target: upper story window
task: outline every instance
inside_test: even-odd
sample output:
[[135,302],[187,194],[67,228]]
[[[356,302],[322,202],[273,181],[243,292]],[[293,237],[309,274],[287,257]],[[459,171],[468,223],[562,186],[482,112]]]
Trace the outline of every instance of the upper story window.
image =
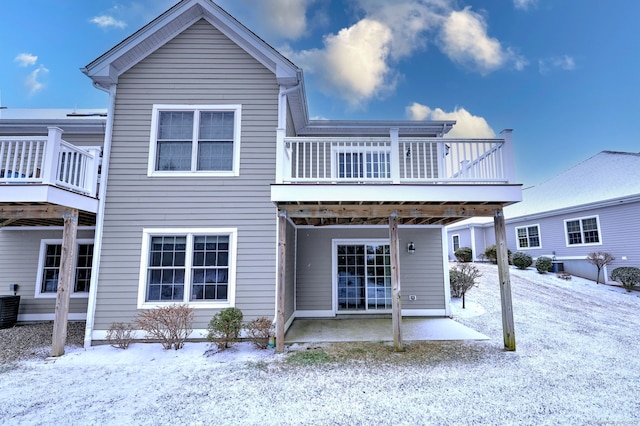
[[591,216],[593,217],[588,217],[565,220],[566,240],[567,246],[590,245],[597,245],[601,244],[599,225],[599,220],[598,216]]
[[[40,261],[38,281],[36,287],[36,297],[56,297],[59,277],[59,273],[62,257],[62,241],[58,240],[41,240]],[[76,249],[76,254],[73,267],[74,274],[73,287],[71,293],[71,297],[88,297],[91,276],[91,272],[93,253],[93,241],[89,240],[79,240]]]
[[540,235],[539,225],[530,225],[532,226],[519,227],[515,228],[517,245],[518,250],[525,249],[541,248],[541,244]]
[[154,105],[153,109],[148,176],[193,176],[194,174],[208,176],[238,176],[239,170],[241,105],[205,105],[201,106],[167,105]]

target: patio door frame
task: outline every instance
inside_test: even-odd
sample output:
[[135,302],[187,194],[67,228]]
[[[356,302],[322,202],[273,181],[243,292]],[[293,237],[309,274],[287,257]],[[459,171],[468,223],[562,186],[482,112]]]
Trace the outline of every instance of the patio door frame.
[[[338,303],[338,246],[343,245],[385,245],[390,246],[390,242],[388,238],[357,238],[355,239],[332,239],[332,252],[331,256],[332,270],[332,308],[334,315],[343,314],[363,315],[372,314],[391,313],[393,309],[367,309],[368,299],[367,294],[365,294],[365,308],[361,310],[338,310]],[[366,293],[367,284],[365,281],[365,291]]]

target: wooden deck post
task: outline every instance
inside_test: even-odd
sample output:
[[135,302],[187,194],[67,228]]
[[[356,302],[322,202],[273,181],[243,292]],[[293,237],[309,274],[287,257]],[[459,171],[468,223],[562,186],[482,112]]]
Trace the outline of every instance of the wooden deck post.
[[59,270],[54,322],[52,340],[51,356],[56,357],[63,355],[67,332],[67,325],[70,295],[74,280],[73,266],[76,254],[76,241],[78,221],[78,209],[69,209],[63,213],[64,224],[60,266]]
[[401,294],[399,262],[398,224],[397,214],[392,214],[389,218],[390,259],[391,267],[392,291],[392,321],[394,344],[395,351],[399,352],[404,350],[402,336]]
[[509,270],[508,251],[506,239],[506,231],[503,210],[497,210],[494,216],[494,223],[496,242],[496,251],[500,287],[504,343],[506,350],[512,351],[516,350],[514,323],[512,305],[511,288]]
[[286,269],[286,237],[287,219],[286,212],[279,210],[278,221],[278,255],[277,263],[278,267],[276,293],[277,303],[276,310],[276,352],[280,353],[284,352],[285,323],[285,291]]

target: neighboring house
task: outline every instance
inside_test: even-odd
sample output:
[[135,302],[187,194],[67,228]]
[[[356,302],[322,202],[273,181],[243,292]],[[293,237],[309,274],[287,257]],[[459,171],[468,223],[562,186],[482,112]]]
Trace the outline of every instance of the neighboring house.
[[[442,139],[455,123],[451,121],[353,121],[309,120],[302,71],[210,0],[184,0],[82,69],[96,87],[110,93],[99,194],[77,188],[65,189],[69,197],[90,201],[87,205],[60,198],[37,199],[30,189],[59,189],[59,179],[0,178],[0,211],[5,225],[0,232],[0,263],[15,268],[0,285],[18,283],[25,302],[20,314],[26,319],[37,295],[40,277],[51,275],[34,254],[43,241],[74,233],[62,233],[60,215],[70,207],[89,220],[81,223],[76,245],[95,235],[87,311],[86,344],[104,339],[112,322],[132,322],[140,311],[183,301],[195,309],[194,336],[201,337],[211,317],[222,308],[240,307],[247,321],[262,316],[276,319],[278,345],[283,343],[285,331],[296,318],[331,318],[344,315],[392,314],[399,305],[391,287],[402,282],[402,316],[450,316],[446,225],[470,216],[501,216],[502,207],[521,200],[521,185],[515,184],[510,130],[503,132],[504,139]],[[55,211],[56,217],[30,231],[30,216],[38,216],[43,208]],[[48,166],[68,163],[65,156],[47,156]],[[11,253],[25,239],[27,256]],[[53,306],[47,304],[40,314],[53,318]],[[3,160],[13,171],[17,163],[6,155]],[[81,307],[72,304],[72,313],[82,314]],[[98,173],[87,165],[86,174]],[[19,144],[17,136],[6,143]]]
[[[598,269],[584,260],[590,252],[610,252],[616,259],[604,272],[602,277],[608,278],[614,267],[625,266],[640,267],[640,248],[635,237],[640,233],[640,153],[603,151],[539,185],[523,190],[523,202],[504,208],[509,250],[528,252],[532,257],[547,256],[559,262],[565,271],[571,274],[595,280]],[[449,257],[454,260],[452,243],[457,239],[461,247],[471,247],[476,260],[488,245],[495,244],[495,234],[492,223],[485,220],[461,222],[448,227]]]
[[63,211],[67,208],[80,210],[77,239],[77,254],[73,261],[77,276],[71,289],[69,320],[86,320],[96,219],[98,174],[105,132],[106,110],[18,109],[2,109],[0,113],[0,234],[0,295],[9,294],[9,284],[18,284],[18,293],[21,297],[19,321],[53,320],[62,246]]

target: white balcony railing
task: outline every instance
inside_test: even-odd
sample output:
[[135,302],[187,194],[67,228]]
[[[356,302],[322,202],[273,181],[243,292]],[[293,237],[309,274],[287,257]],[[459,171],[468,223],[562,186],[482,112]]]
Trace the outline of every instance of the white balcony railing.
[[82,149],[61,139],[62,130],[55,127],[50,127],[48,136],[22,137],[0,137],[0,184],[47,184],[61,187],[94,197],[97,191],[98,171],[100,148]]
[[454,139],[432,138],[376,138],[330,138],[290,137],[284,138],[284,157],[282,183],[473,183],[500,184],[513,182],[513,160],[510,142],[510,133],[503,139]]

